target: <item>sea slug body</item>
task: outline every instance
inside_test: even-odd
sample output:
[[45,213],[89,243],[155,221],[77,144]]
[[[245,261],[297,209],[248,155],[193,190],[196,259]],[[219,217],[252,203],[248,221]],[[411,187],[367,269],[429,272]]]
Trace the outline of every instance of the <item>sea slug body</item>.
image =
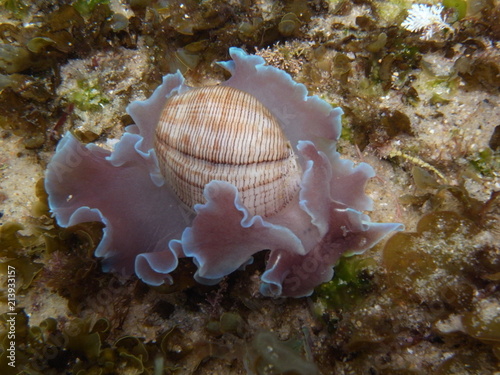
[[[296,83],[286,72],[265,65],[261,57],[247,54],[239,48],[230,48],[231,61],[219,63],[232,74],[230,79],[207,91],[206,95],[229,95],[236,109],[245,100],[254,104],[258,110],[243,110],[245,118],[241,125],[247,139],[239,138],[233,113],[228,105],[201,107],[201,113],[220,111],[222,117],[230,120],[227,128],[218,128],[218,120],[209,127],[203,116],[195,118],[202,123],[195,127],[179,126],[173,113],[180,108],[172,102],[186,103],[190,95],[200,95],[199,89],[187,86],[180,72],[167,75],[149,99],[131,103],[127,109],[135,124],[130,125],[111,153],[93,144],[83,145],[69,132],[63,137],[47,169],[45,186],[49,196],[49,206],[59,225],[65,227],[88,221],[102,221],[105,225],[102,240],[94,254],[103,258],[103,270],[136,275],[150,286],[175,282],[169,274],[177,267],[179,257],[190,257],[198,268],[194,278],[201,283],[214,285],[227,275],[251,263],[255,252],[269,250],[266,268],[261,277],[261,294],[268,296],[308,296],[316,286],[332,279],[334,266],[342,254],[356,254],[368,249],[389,233],[403,228],[398,223],[372,223],[362,211],[372,210],[372,200],[363,193],[367,180],[375,175],[373,170],[366,162],[355,166],[351,161],[341,159],[335,147],[340,134],[341,110],[314,96],[307,96],[306,86]],[[271,157],[254,159],[241,151],[255,152],[253,144]],[[178,167],[181,154],[190,158],[186,169]],[[201,127],[209,132],[204,137],[194,136]],[[259,134],[261,123],[266,123],[266,135]],[[209,174],[227,166],[228,173]],[[200,96],[186,107],[191,107],[203,101]],[[259,121],[248,126],[248,121],[259,116]],[[165,129],[159,130],[163,120],[168,120]],[[252,144],[252,137],[262,140]],[[174,140],[177,131],[184,131]],[[234,147],[241,142],[246,147]]]

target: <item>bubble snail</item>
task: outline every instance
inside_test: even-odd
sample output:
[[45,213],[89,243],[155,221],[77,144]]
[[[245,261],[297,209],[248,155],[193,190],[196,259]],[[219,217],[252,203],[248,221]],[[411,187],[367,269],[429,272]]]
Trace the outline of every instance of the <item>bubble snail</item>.
[[191,257],[197,268],[194,277],[199,283],[213,285],[229,274],[250,264],[255,253],[265,250],[269,251],[259,290],[265,296],[309,296],[316,286],[333,278],[333,266],[343,254],[359,254],[372,246],[392,231],[403,230],[403,225],[395,223],[374,223],[361,211],[372,210],[372,201],[364,192],[367,180],[376,174],[366,162],[354,166],[353,162],[341,159],[335,148],[340,135],[342,111],[315,96],[308,96],[305,86],[297,83],[284,71],[265,65],[262,57],[246,54],[242,49],[230,48],[231,61],[219,63],[231,73],[231,78],[217,86],[194,88],[187,86],[180,72],[167,75],[148,100],[132,102],[126,109],[136,124],[128,126],[112,152],[91,144],[83,145],[69,132],[62,138],[47,169],[45,183],[50,209],[61,227],[98,220],[104,224],[103,237],[94,254],[102,259],[103,270],[130,275],[134,273],[147,284],[156,285],[175,282],[169,274],[176,268],[180,257]]

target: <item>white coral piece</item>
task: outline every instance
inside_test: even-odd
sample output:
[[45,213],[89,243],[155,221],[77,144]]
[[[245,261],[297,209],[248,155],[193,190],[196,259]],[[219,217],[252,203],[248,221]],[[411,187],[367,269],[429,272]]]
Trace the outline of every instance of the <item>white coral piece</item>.
[[414,32],[423,32],[422,39],[430,39],[436,32],[445,28],[452,28],[443,18],[442,13],[445,8],[441,5],[413,4],[410,10],[409,10],[407,18],[402,22],[401,26],[407,30]]

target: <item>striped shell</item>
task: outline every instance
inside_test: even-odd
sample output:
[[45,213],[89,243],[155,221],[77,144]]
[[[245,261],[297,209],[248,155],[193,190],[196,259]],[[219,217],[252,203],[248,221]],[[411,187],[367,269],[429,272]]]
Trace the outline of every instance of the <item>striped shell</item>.
[[283,209],[297,194],[301,173],[292,148],[275,117],[253,96],[235,88],[224,86],[211,86],[191,90],[168,99],[166,103],[156,130],[155,147],[162,173],[181,201],[191,208],[198,203],[204,203],[203,190],[205,185],[213,180],[224,180],[236,186],[244,205],[254,215],[271,216]]

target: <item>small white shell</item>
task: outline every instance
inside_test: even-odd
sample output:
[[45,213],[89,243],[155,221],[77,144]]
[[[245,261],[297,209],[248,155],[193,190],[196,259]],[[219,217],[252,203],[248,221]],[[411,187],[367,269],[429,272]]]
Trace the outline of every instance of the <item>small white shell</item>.
[[270,216],[280,211],[294,198],[298,191],[301,172],[292,148],[276,119],[254,96],[240,90],[225,86],[212,86],[191,90],[185,93],[171,97],[166,103],[156,130],[155,145],[161,172],[182,202],[192,208],[195,204],[204,202],[203,191],[205,185],[213,180],[224,180],[236,186],[244,204],[252,214]]

